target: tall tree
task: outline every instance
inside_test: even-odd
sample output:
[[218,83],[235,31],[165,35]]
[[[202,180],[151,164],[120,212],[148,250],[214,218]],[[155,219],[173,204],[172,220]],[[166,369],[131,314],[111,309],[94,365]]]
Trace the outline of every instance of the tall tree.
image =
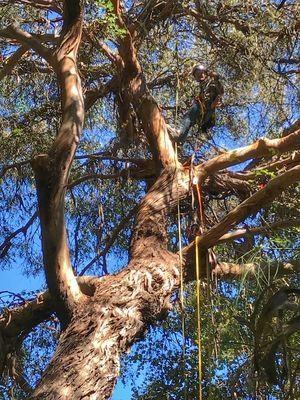
[[[224,279],[254,272],[262,266],[255,264],[238,264],[233,254],[228,261],[210,250],[219,244],[300,225],[296,206],[300,169],[299,160],[300,136],[295,78],[298,66],[299,5],[293,2],[182,1],[84,1],[79,0],[51,1],[12,0],[3,2],[1,37],[2,69],[0,75],[4,83],[1,95],[3,104],[2,121],[2,210],[3,239],[0,256],[7,265],[15,256],[44,269],[48,290],[37,298],[4,312],[0,320],[1,373],[8,367],[13,354],[17,354],[25,338],[37,325],[55,315],[60,322],[61,330],[56,350],[37,385],[29,396],[33,399],[109,399],[120,370],[120,356],[172,307],[172,297],[180,286],[182,269],[186,282],[194,280],[195,243],[193,237],[179,253],[174,242],[174,222],[178,213],[187,222],[193,218],[192,196],[202,193],[205,216],[203,229],[198,232],[201,263],[213,275]],[[178,150],[172,141],[167,118],[178,123],[177,113],[183,111],[185,99],[191,96],[192,88],[186,84],[192,64],[200,58],[223,75],[226,91],[217,126],[209,138],[195,132],[191,137],[192,148],[201,146],[196,164],[188,143]],[[128,264],[118,271],[106,261],[106,255],[113,247],[128,251]],[[30,231],[33,236],[30,251],[28,241],[13,251],[17,239]],[[30,390],[19,373],[11,373],[23,390]],[[41,233],[41,248],[37,243],[34,232],[39,225]],[[95,248],[97,252],[88,264],[82,265]],[[229,150],[233,139],[243,146]],[[207,279],[205,268],[201,268],[202,278]],[[285,263],[273,267],[284,271]],[[37,262],[40,251],[43,256],[42,263]],[[17,187],[14,193],[9,189],[13,183]],[[12,228],[22,220],[22,228]],[[86,276],[92,270],[96,276]]]

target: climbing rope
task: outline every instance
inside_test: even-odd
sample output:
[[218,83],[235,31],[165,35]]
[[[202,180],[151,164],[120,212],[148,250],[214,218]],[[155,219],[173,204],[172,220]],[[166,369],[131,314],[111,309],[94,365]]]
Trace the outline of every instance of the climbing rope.
[[[177,177],[177,216],[178,234],[179,250],[180,272],[180,294],[181,316],[181,327],[183,340],[182,345],[182,358],[184,373],[184,400],[187,400],[187,376],[185,368],[186,358],[186,326],[185,315],[184,292],[184,275],[183,266],[182,243],[182,234],[181,221],[180,202],[179,198],[178,175]],[[175,106],[175,128],[177,125],[178,118],[179,96],[180,87],[179,66],[178,45],[178,41],[176,38],[175,47],[176,69],[176,83]],[[178,159],[178,152],[177,143],[175,143],[175,158],[176,164]]]
[[[184,400],[187,400],[187,374],[185,369],[186,355],[186,326],[185,315],[184,292],[184,275],[183,266],[182,243],[182,236],[181,219],[179,195],[178,194],[177,209],[178,239],[179,245],[180,276],[180,301],[182,313],[181,314],[181,326],[183,339],[182,348],[182,356],[184,371]],[[196,281],[197,303],[197,332],[198,354],[198,369],[199,391],[199,400],[202,400],[202,356],[201,333],[201,308],[200,267],[199,244],[198,244],[200,237],[196,236],[195,240],[196,256]],[[175,128],[177,125],[178,116],[179,94],[180,86],[178,48],[178,43],[176,40],[175,48],[175,52],[177,65],[176,78],[175,112]],[[202,230],[204,226],[203,200],[202,199],[200,186],[196,182],[196,188],[199,206],[199,210],[201,226]],[[175,156],[177,162],[178,154],[177,143],[175,143]],[[192,172],[193,155],[190,160],[190,168]],[[178,177],[177,180],[177,194],[179,193],[178,186]],[[203,115],[203,107],[200,103],[202,113]],[[185,162],[184,167],[187,166]]]
[[[202,400],[202,351],[201,328],[201,279],[200,281],[201,273],[201,262],[200,257],[199,244],[200,236],[197,235],[195,239],[195,249],[196,255],[195,253],[196,265],[196,286],[197,308],[197,333],[198,355],[198,369],[199,391],[199,400]],[[203,209],[204,209],[203,201],[199,182],[196,182],[196,188],[198,200],[200,220],[200,228],[202,233],[204,226],[204,213]]]
[[200,265],[199,246],[199,242],[200,236],[197,235],[195,239],[196,262],[196,283],[197,305],[197,333],[198,355],[198,369],[199,391],[199,400],[202,400],[202,353],[201,330],[201,315],[200,311],[201,303],[201,297],[200,299],[201,292],[200,283],[201,285],[200,276]]

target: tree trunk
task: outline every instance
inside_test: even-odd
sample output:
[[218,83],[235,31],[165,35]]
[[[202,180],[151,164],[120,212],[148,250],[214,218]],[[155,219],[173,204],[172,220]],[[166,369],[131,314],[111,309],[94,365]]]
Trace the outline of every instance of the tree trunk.
[[142,337],[146,329],[155,321],[162,317],[170,308],[170,296],[179,284],[179,261],[177,256],[161,248],[157,249],[154,238],[139,241],[139,246],[146,250],[145,258],[138,260],[132,260],[126,269],[116,275],[109,276],[99,281],[93,296],[79,306],[74,317],[66,329],[61,335],[58,347],[37,388],[31,398],[35,400],[39,399],[56,400],[71,399],[78,400],[109,399],[116,383],[120,367],[120,356],[138,339]]

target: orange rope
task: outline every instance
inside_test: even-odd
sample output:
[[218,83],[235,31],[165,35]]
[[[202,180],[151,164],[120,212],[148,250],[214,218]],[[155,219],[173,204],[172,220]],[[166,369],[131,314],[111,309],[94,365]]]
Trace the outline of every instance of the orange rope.
[[197,193],[199,206],[200,219],[201,227],[202,229],[204,226],[204,209],[203,200],[201,192],[201,188],[199,183],[197,183],[196,186]]

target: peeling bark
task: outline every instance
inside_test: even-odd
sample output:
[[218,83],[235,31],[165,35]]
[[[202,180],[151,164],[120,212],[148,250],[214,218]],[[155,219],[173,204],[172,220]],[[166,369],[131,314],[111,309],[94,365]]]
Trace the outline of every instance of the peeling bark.
[[77,70],[76,58],[82,30],[82,17],[83,13],[81,1],[66,1],[64,8],[64,23],[60,43],[54,55],[56,59],[55,66],[62,97],[62,123],[53,145],[48,154],[44,155],[39,155],[31,162],[35,174],[41,225],[43,256],[47,282],[51,295],[57,302],[57,312],[63,325],[66,325],[71,318],[77,304],[83,297],[76,280],[71,264],[65,223],[64,206],[65,193],[71,166],[83,127],[84,115],[84,107],[80,77]]
[[68,399],[109,399],[119,374],[120,360],[121,354],[130,348],[132,344],[144,334],[146,328],[171,307],[168,301],[170,296],[179,283],[178,258],[166,252],[163,260],[159,254],[154,254],[150,260],[132,261],[126,269],[117,275],[108,277],[97,287],[94,295],[77,313],[61,336],[57,350],[31,399],[47,399],[51,400]]

